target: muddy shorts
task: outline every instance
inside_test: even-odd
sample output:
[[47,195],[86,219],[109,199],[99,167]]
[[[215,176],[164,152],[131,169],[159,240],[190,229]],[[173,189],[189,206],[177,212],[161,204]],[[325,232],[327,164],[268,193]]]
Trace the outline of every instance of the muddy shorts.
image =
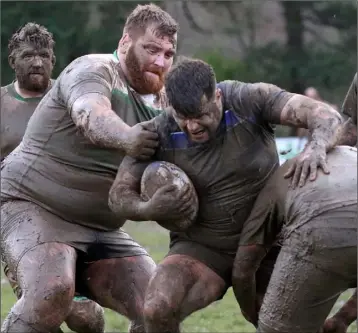
[[78,254],[77,269],[82,269],[89,263],[100,260],[105,259],[144,255],[148,255],[145,249],[138,244],[127,234],[120,229],[113,231],[102,231],[67,222],[55,215],[35,204],[24,200],[12,200],[1,204],[1,249],[2,259],[8,266],[7,270],[12,274],[12,278],[16,283],[17,269],[18,265],[22,257],[30,250],[40,244],[52,242],[57,242],[66,244],[76,249]]
[[324,322],[341,293],[350,288],[355,288],[357,284],[357,205],[325,213],[313,219],[295,230],[284,240],[260,311],[258,332],[275,332],[316,333]]
[[[171,238],[170,249],[167,255],[168,256],[176,254],[187,255],[199,261],[204,264],[212,270],[224,280],[226,284],[226,288],[224,294],[218,299],[221,299],[225,294],[227,289],[232,286],[232,273],[233,265],[236,253],[229,253],[220,251],[186,239],[182,239],[179,237],[175,236]],[[265,289],[270,278],[280,249],[279,247],[273,247],[271,250],[262,262],[260,268],[257,273],[258,279],[257,277],[258,289]]]

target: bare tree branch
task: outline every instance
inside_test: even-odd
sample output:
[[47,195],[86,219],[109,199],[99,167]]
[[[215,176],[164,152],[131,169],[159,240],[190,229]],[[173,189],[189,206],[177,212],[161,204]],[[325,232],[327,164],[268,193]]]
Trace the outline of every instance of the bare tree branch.
[[207,34],[212,34],[212,31],[204,28],[200,27],[194,18],[191,11],[189,7],[189,1],[182,1],[182,6],[183,12],[185,16],[189,22],[191,28],[200,33]]

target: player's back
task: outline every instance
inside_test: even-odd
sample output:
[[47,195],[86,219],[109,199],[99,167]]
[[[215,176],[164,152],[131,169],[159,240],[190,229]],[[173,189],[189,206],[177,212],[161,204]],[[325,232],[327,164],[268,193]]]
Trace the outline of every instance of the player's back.
[[306,184],[302,187],[298,187],[295,189],[288,189],[288,181],[283,179],[283,175],[288,169],[293,161],[287,161],[277,172],[283,180],[277,178],[272,180],[277,183],[281,182],[279,193],[279,201],[285,204],[283,209],[287,226],[297,227],[297,223],[302,224],[319,215],[328,211],[343,207],[357,204],[357,149],[349,146],[337,146],[327,154],[327,162],[330,172],[329,174],[323,174],[322,170],[318,170],[317,180],[313,181],[307,180]]
[[[119,74],[118,67],[118,62],[113,55],[89,55],[78,58],[65,68],[48,94],[43,98],[29,122],[24,138],[21,144],[7,159],[2,172],[2,197],[26,199],[38,204],[68,221],[106,230],[114,230],[124,222],[118,220],[108,208],[108,192],[113,181],[123,156],[118,150],[100,147],[94,144],[79,131],[71,117],[69,110],[76,99],[82,95],[83,86],[87,85],[88,92],[104,94],[111,100],[112,108],[125,122],[131,126],[141,121],[148,120],[157,115],[160,111],[146,105],[140,97],[133,92]],[[91,81],[96,83],[95,88],[91,91]]]

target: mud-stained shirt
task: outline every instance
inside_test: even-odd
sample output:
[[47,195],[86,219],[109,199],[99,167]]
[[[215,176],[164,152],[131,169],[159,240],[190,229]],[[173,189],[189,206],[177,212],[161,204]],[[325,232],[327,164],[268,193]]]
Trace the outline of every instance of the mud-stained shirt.
[[276,87],[270,94],[265,94],[257,88],[258,84],[248,84],[236,81],[224,81],[217,85],[222,90],[224,111],[222,120],[215,138],[206,143],[200,144],[194,144],[189,141],[185,133],[181,132],[171,115],[167,113],[161,115],[153,120],[157,129],[160,140],[160,147],[157,152],[156,159],[171,162],[180,167],[191,179],[197,191],[199,199],[199,213],[197,221],[187,232],[177,233],[171,233],[172,240],[178,237],[200,243],[209,247],[229,253],[235,253],[243,224],[248,216],[258,194],[270,176],[279,165],[274,138],[274,129],[266,119],[271,119],[276,116],[292,95]]
[[357,73],[356,73],[350,86],[343,103],[342,108],[342,113],[352,118],[353,123],[357,126],[357,109],[358,111],[357,104]]
[[1,186],[2,201],[11,198],[25,199],[33,202],[68,221],[104,230],[113,230],[123,225],[124,221],[118,219],[108,206],[108,193],[123,157],[122,153],[115,149],[99,147],[86,138],[76,126],[71,117],[71,110],[74,103],[79,97],[89,93],[99,93],[111,99],[112,108],[121,119],[131,126],[143,121],[149,120],[160,113],[166,102],[165,95],[161,91],[151,105],[139,96],[127,83],[119,68],[118,58],[111,54],[84,55],[75,60],[64,69],[47,95],[43,98],[30,120],[22,142],[6,159],[2,169]]
[[[1,138],[0,136],[1,144],[1,161],[12,151],[18,146],[22,139],[26,129],[29,120],[42,98],[43,97],[27,98],[22,97],[15,91],[14,82],[1,88]],[[45,94],[51,87],[54,82],[52,79],[51,84]]]
[[[324,175],[320,170],[317,179],[312,182],[308,181],[304,186],[295,189],[289,188],[289,181],[282,176],[287,172],[293,160],[286,161],[271,177],[258,197],[250,215],[246,222],[240,240],[240,245],[261,245],[269,247],[277,240],[283,241],[297,228],[310,222],[313,218],[330,211],[338,210],[345,213],[352,217],[356,217],[357,191],[357,148],[345,146],[336,146],[327,156],[327,162],[330,169],[330,175]],[[333,230],[334,228],[344,230],[347,235],[352,231],[357,229],[356,218],[347,221],[337,218],[329,225],[321,226],[324,233],[323,228]],[[356,237],[350,237],[342,241],[356,242]]]

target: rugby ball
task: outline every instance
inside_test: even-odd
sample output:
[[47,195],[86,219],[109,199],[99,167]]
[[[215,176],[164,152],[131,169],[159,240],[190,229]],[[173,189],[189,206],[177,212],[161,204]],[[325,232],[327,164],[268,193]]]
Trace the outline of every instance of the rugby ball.
[[193,214],[189,218],[178,221],[171,220],[156,222],[163,227],[171,231],[185,231],[195,222],[199,208],[198,197],[193,184],[185,172],[175,165],[171,163],[163,161],[156,161],[147,166],[141,178],[141,196],[143,201],[149,201],[158,189],[166,185],[173,184],[177,186],[178,190],[182,188],[186,185],[192,186],[193,194],[192,203],[195,208]]

